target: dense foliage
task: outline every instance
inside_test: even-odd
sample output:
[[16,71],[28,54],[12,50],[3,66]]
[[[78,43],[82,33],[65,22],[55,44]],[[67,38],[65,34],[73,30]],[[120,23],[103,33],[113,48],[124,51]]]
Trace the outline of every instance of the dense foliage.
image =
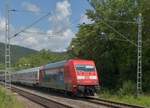
[[[113,88],[113,89],[121,87],[125,81],[129,80],[136,84],[137,56],[137,47],[133,43],[137,44],[137,24],[123,23],[119,21],[127,21],[136,22],[138,17],[139,13],[142,13],[143,19],[143,34],[142,32],[143,38],[143,86],[145,91],[149,91],[150,87],[150,40],[149,36],[150,30],[149,32],[150,24],[149,20],[150,18],[150,4],[149,0],[139,0],[91,0],[91,5],[94,9],[87,10],[86,15],[95,23],[89,24],[81,24],[79,27],[79,31],[76,35],[76,38],[72,40],[71,46],[73,46],[73,50],[70,54],[72,57],[77,56],[81,58],[91,59],[95,60],[97,67],[103,86],[109,88]],[[122,35],[118,34],[121,33]],[[121,36],[124,35],[125,37]],[[128,38],[130,41],[129,43]]]
[[45,64],[54,62],[64,60],[68,58],[67,53],[58,53],[52,52],[48,50],[41,50],[41,51],[34,54],[31,54],[27,56],[23,57],[20,59],[19,60],[15,65],[16,69],[21,69],[34,67],[41,66]]
[[0,64],[0,70],[3,70],[4,68],[4,64]]

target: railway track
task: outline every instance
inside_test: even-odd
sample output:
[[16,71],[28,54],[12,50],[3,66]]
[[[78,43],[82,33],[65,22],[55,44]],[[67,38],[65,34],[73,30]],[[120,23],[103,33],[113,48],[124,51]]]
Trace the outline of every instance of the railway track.
[[[116,102],[108,100],[101,99],[97,98],[89,97],[85,99],[87,100],[86,101],[90,103],[95,104],[99,107],[96,108],[101,108],[101,106],[105,106],[111,108],[145,108],[141,106],[127,104],[123,103]],[[74,106],[72,106],[60,103],[57,101],[50,100],[50,103],[46,98],[46,100],[40,97],[40,99],[36,97],[35,99],[37,100],[34,100],[33,99],[35,98],[32,98],[32,95],[34,94],[30,94],[29,97],[26,98],[30,98],[29,99],[36,102],[38,101],[39,104],[41,104],[41,103],[45,105],[42,105],[47,107],[45,108],[55,108],[53,107],[48,107],[51,106],[55,106],[57,108],[77,108]],[[25,93],[22,93],[22,90],[20,91],[19,89],[19,94],[21,94],[21,95]],[[24,96],[26,97],[26,95],[22,95]],[[18,94],[18,91],[17,92]]]
[[[17,93],[22,96],[36,103],[41,105],[42,106],[46,108],[74,108],[74,107],[68,104],[68,105],[64,103],[57,101],[56,101],[52,99],[36,93],[37,92],[30,92],[30,90],[27,90],[20,87],[18,87],[14,85],[12,85],[11,88],[12,91]],[[2,82],[1,85],[4,85]]]
[[62,95],[62,96],[57,95],[53,94],[55,95],[48,93],[50,94],[46,93],[43,93],[43,92],[39,90],[35,90],[31,88],[27,88],[13,85],[12,86],[11,90],[14,92],[19,93],[17,94],[21,95],[26,98],[36,103],[41,105],[42,106],[46,108],[107,108],[107,107],[100,105],[93,104],[88,102],[85,102],[80,100],[67,97],[66,97]]
[[16,92],[24,97],[28,98],[29,100],[34,101],[34,102],[39,104],[45,107],[46,108],[74,108],[74,107],[63,103],[58,101],[56,101],[50,98],[47,98],[41,95],[38,95],[38,94],[27,91],[14,86],[13,85],[12,89],[15,93]]
[[[86,97],[86,101],[91,103],[96,104],[100,106],[103,106],[101,105],[113,108],[145,108],[143,106],[133,105],[125,103],[117,102],[104,99],[97,98],[91,97]],[[68,98],[74,99],[78,99],[82,101],[82,100],[83,99],[79,98],[75,97],[77,98],[68,96],[67,97]],[[66,97],[65,95],[61,95],[59,94],[59,96],[64,97]],[[58,94],[54,94],[57,95],[58,95]],[[44,90],[43,92],[45,92]]]
[[124,103],[116,102],[108,100],[97,98],[89,97],[87,98],[86,98],[88,102],[97,104],[107,106],[113,108],[145,108],[143,106],[133,105]]
[[57,95],[51,96],[51,94],[45,93],[43,93],[38,90],[33,90],[30,88],[26,88],[20,87],[13,85],[12,86],[12,91],[16,92],[24,97],[28,98],[28,99],[45,107],[46,108],[143,108],[145,107],[134,105],[133,105],[122,103],[115,102],[107,100],[96,98],[90,97],[82,98],[66,97],[62,95],[60,96],[55,96]]

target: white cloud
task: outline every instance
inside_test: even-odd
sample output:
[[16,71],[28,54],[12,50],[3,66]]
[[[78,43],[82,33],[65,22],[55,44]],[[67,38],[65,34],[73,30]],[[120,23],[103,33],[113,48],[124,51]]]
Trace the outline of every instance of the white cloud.
[[[5,18],[1,16],[0,17],[0,42],[5,42],[5,26],[6,28]],[[14,29],[12,25],[10,24],[9,26],[10,30],[9,28],[10,34],[11,37],[13,32],[14,34]]]
[[4,31],[5,29],[5,18],[4,17],[0,17],[0,30]]
[[4,17],[0,17],[0,42],[4,42],[5,40],[5,18]]
[[44,38],[44,37],[48,37],[45,35],[45,36],[38,33],[39,32],[41,31],[42,32],[40,29],[36,28],[31,28],[26,31],[28,32],[21,33],[19,33],[21,34],[17,36],[19,37],[17,37],[13,39],[12,39],[11,43],[16,45],[20,45],[26,47],[34,49],[39,50],[43,49],[42,45],[45,43]]
[[68,0],[64,0],[63,2],[58,2],[56,6],[56,12],[58,12],[58,15],[61,21],[63,18],[65,18],[71,15],[71,11],[70,6],[71,8],[70,2],[69,4]]
[[59,2],[56,4],[56,8],[53,14],[49,19],[51,21],[53,28],[52,27],[54,33],[55,30],[56,33],[66,31],[64,30],[70,28],[70,23],[71,9],[71,5],[68,0],[64,0],[64,1]]
[[[13,44],[22,46],[38,50],[45,49],[49,49],[53,51],[66,51],[66,49],[69,45],[71,41],[74,36],[74,32],[71,30],[70,23],[70,18],[72,13],[71,12],[71,5],[68,0],[62,0],[64,1],[57,2],[55,11],[53,11],[57,14],[54,14],[50,17],[49,22],[51,25],[52,23],[52,29],[51,27],[48,31],[47,29],[47,34],[44,35],[39,33],[39,32],[43,32],[41,29],[37,28],[33,28],[33,27],[27,30],[27,32],[21,33],[18,36],[18,37],[12,39],[11,42]],[[0,18],[0,32],[1,30],[5,30],[5,20],[4,18]],[[19,31],[19,29],[13,29],[15,28],[11,27],[11,34],[13,34]],[[0,42],[3,36],[3,42],[4,40],[4,36],[0,35]],[[20,30],[23,28],[25,27],[21,27]],[[4,35],[4,31],[3,32]]]
[[90,19],[89,20],[87,15],[82,15],[80,19],[80,24],[86,23],[84,24],[91,24],[95,22]]
[[56,37],[52,38],[50,38],[49,41],[51,44],[51,48],[56,51],[64,51],[69,45],[71,41],[74,36],[74,32],[71,30],[71,26],[69,25],[71,25],[70,18],[72,13],[71,8],[71,3],[70,5],[69,0],[65,0],[61,1],[56,4],[56,8],[53,14],[49,19],[50,23],[51,21],[52,26],[51,30],[48,31],[49,34]]
[[22,5],[25,10],[37,13],[41,11],[40,7],[35,4],[34,4],[27,2],[23,2],[23,4]]
[[50,16],[50,20],[52,20],[56,19],[62,21],[64,18],[69,17],[70,17],[71,13],[71,5],[68,0],[65,0],[61,2],[57,2],[56,6],[55,13],[51,18]]
[[66,49],[70,43],[70,42],[72,38],[73,35],[74,37],[74,33],[70,30],[72,29],[68,29],[61,34],[64,36],[57,36],[59,35],[55,36],[57,35],[54,36],[51,32],[51,31],[50,29],[47,33],[47,35],[39,34],[39,32],[44,32],[37,28],[30,28],[27,33],[22,33],[17,37],[13,39],[12,39],[11,43],[14,44],[19,45],[30,48],[38,50],[45,49],[49,49],[53,51],[58,51],[58,52],[62,51],[66,51]]
[[74,33],[70,30],[72,29],[68,29],[62,33],[62,36],[60,36],[50,37],[47,42],[48,42],[48,46],[51,50],[56,51],[65,51],[66,49],[69,45],[72,38],[73,36],[74,38]]
[[29,37],[25,39],[25,42],[33,44],[37,44],[39,42],[33,37]]

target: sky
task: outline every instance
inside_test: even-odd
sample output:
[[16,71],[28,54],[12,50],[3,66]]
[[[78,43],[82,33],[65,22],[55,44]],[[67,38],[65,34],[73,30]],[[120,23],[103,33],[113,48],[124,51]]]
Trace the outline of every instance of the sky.
[[[37,50],[48,49],[52,51],[60,52],[62,51],[66,51],[71,41],[75,36],[75,35],[78,30],[78,25],[83,23],[92,23],[90,19],[89,20],[85,14],[86,10],[86,9],[90,9],[91,7],[87,0],[9,0],[10,8],[10,10],[16,10],[15,12],[13,11],[9,11],[10,19],[10,37],[17,33],[34,22],[41,17],[46,15],[49,11],[51,13],[46,17],[45,17],[33,26],[20,33],[17,37],[11,39],[11,44],[13,44],[26,47]],[[5,38],[5,1],[7,0],[0,0],[0,42],[4,42]]]

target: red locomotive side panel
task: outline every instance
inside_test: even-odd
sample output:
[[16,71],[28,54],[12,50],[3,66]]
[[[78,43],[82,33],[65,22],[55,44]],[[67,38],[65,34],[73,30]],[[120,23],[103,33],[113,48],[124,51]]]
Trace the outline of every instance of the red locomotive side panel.
[[71,79],[71,90],[74,94],[76,92],[77,88],[76,74],[75,71],[73,63],[73,60],[69,60],[68,63],[69,67],[69,71]]

